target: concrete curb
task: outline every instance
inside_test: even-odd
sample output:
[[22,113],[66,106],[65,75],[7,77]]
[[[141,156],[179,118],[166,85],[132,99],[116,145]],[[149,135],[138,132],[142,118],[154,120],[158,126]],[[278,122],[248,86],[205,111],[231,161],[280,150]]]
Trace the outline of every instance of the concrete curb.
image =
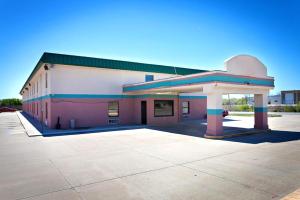
[[38,136],[42,136],[42,135],[27,119],[19,112],[21,111],[17,111],[16,113],[21,123],[25,130],[26,134],[30,137]]
[[44,130],[44,133],[42,133],[37,129],[18,111],[17,110],[17,115],[21,123],[24,128],[26,133],[29,137],[42,136],[46,137],[57,136],[68,135],[85,134],[101,132],[116,131],[122,130],[126,130],[142,128],[146,128],[148,126],[142,125],[132,125],[128,126],[108,127],[96,128],[84,129],[62,130],[58,130],[52,129]]
[[133,126],[133,125],[131,126],[111,127],[96,128],[77,130],[76,129],[70,130],[65,130],[49,131],[44,133],[43,136],[46,137],[56,136],[69,135],[85,134],[89,134],[103,132],[115,131],[128,130],[134,129],[147,128],[146,126],[142,126],[138,125],[139,126]]

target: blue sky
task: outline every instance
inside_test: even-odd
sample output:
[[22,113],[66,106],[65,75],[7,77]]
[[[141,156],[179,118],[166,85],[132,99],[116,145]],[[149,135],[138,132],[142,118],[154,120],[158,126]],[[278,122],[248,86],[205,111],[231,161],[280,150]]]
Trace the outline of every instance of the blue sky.
[[300,67],[298,63],[300,56],[300,1],[285,0],[255,1],[240,0],[218,1],[161,1],[157,0],[147,1],[99,1],[73,1],[53,0],[49,1],[31,0],[24,1],[0,0],[0,71],[0,98],[19,97],[18,93],[43,52],[52,52],[117,59],[204,69],[223,69],[224,60],[236,54],[251,54],[259,58],[268,68],[269,75],[274,76],[276,87],[273,93],[289,89],[300,89]]

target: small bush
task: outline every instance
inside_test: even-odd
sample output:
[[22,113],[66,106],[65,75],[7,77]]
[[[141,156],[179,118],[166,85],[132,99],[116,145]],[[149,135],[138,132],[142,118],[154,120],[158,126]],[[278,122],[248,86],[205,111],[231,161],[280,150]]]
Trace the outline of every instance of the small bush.
[[230,111],[253,111],[253,107],[248,105],[235,105],[230,107]]
[[295,107],[295,111],[298,112],[300,112],[300,103],[298,103]]
[[292,106],[285,106],[284,108],[284,112],[296,112],[296,107]]

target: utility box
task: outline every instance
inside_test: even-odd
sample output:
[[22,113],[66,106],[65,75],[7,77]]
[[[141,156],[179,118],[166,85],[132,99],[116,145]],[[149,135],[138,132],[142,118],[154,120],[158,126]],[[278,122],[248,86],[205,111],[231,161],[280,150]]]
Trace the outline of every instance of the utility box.
[[71,119],[70,122],[70,127],[71,129],[75,129],[76,125],[76,123],[75,119]]

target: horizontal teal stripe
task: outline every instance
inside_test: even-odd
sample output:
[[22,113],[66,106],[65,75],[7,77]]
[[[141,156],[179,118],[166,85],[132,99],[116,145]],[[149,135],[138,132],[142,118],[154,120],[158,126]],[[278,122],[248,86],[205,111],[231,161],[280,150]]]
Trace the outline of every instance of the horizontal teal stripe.
[[27,103],[36,101],[40,101],[41,100],[50,98],[50,95],[46,95],[39,97],[30,99],[28,100],[23,100],[24,103]]
[[207,114],[210,115],[221,115],[223,113],[223,109],[207,109]]
[[208,76],[191,78],[187,79],[179,80],[173,80],[158,82],[145,84],[141,85],[131,86],[127,86],[123,87],[123,91],[126,92],[140,90],[150,89],[162,87],[167,87],[178,86],[183,85],[200,83],[215,82],[226,82],[231,83],[246,84],[250,84],[266,86],[274,86],[274,80],[270,80],[264,79],[265,80],[259,79],[254,79],[241,77],[237,77],[222,75],[211,75],[213,76]]
[[254,110],[256,112],[268,112],[268,108],[266,107],[255,107]]
[[48,94],[50,95],[45,95],[40,97],[34,98],[27,100],[22,101],[25,103],[43,100],[43,99],[47,99],[51,98],[56,99],[68,98],[87,99],[96,99],[113,98],[117,99],[128,98],[178,98],[178,96],[176,95],[152,94],[134,95],[117,95],[99,94]]
[[185,98],[192,99],[205,99],[208,97],[206,96],[179,96],[180,99],[187,99]]

